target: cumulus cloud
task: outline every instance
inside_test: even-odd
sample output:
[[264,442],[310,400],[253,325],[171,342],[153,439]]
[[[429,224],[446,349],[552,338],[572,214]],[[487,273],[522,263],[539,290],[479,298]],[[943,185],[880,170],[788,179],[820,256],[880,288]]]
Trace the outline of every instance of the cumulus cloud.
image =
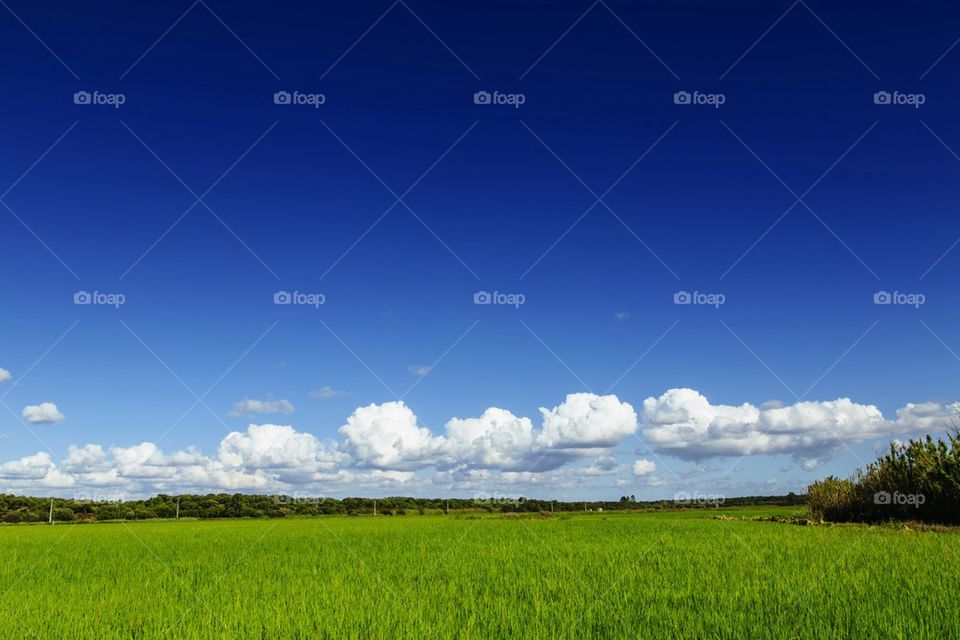
[[4,382],[10,379],[11,375],[9,371],[3,368],[0,368],[0,382]]
[[274,401],[270,400],[266,401],[247,399],[235,403],[229,414],[232,416],[240,416],[260,414],[289,414],[294,412],[294,406],[287,400],[283,399]]
[[54,466],[51,456],[45,452],[41,452],[34,455],[25,457],[0,465],[0,477],[7,478],[30,479],[36,479],[43,478],[46,474],[48,470]]
[[434,438],[428,429],[418,426],[416,414],[401,401],[370,405],[356,409],[339,431],[345,438],[345,446],[361,466],[395,469],[409,469],[425,466],[434,462],[443,440]]
[[94,488],[118,487],[138,489],[145,493],[176,490],[187,491],[281,490],[297,485],[350,483],[384,485],[411,480],[408,474],[352,472],[339,468],[349,464],[349,458],[338,450],[335,444],[323,442],[311,434],[298,432],[290,426],[268,425],[250,425],[245,432],[232,432],[221,441],[215,456],[206,456],[191,448],[167,453],[150,441],[127,447],[104,447],[97,444],[71,445],[64,460],[56,464],[48,453],[43,452],[0,465],[0,479],[10,488],[63,487],[80,486]]
[[941,430],[960,405],[907,404],[889,421],[874,407],[843,398],[833,401],[754,405],[714,405],[693,389],[673,389],[643,402],[640,422],[634,407],[612,395],[570,394],[554,408],[540,408],[541,425],[502,408],[490,407],[475,417],[451,418],[437,434],[420,424],[413,410],[400,400],[356,408],[339,429],[339,438],[331,442],[284,424],[257,424],[226,434],[211,455],[192,448],[164,452],[156,443],[143,442],[129,446],[71,445],[61,462],[45,451],[0,464],[0,492],[69,489],[145,494],[181,492],[240,491],[275,492],[310,491],[316,494],[402,490],[412,492],[424,487],[501,492],[509,496],[542,487],[555,491],[601,481],[605,486],[660,485],[655,462],[638,456],[629,463],[617,461],[616,447],[638,430],[638,421],[651,448],[689,460],[757,454],[789,454],[809,469],[848,444],[897,434]]
[[60,412],[55,404],[51,402],[44,402],[38,405],[27,405],[22,411],[22,417],[28,422],[32,424],[53,424],[61,422],[65,419],[64,415]]
[[632,469],[633,476],[643,476],[648,475],[656,471],[656,464],[649,460],[643,459],[639,459],[634,462]]
[[521,418],[504,409],[496,408],[488,408],[480,417],[463,419],[453,418],[446,425],[445,453],[449,462],[475,468],[494,468],[513,471],[530,469],[531,457],[536,450],[533,424],[529,418]]
[[247,473],[255,473],[259,470],[268,470],[276,480],[287,483],[306,482],[319,473],[336,471],[338,466],[348,462],[348,456],[339,451],[335,444],[323,442],[312,434],[299,432],[289,426],[267,424],[249,426],[246,432],[233,432],[223,439],[218,448],[218,462],[225,469]]
[[937,402],[916,403],[909,403],[897,410],[897,419],[895,423],[899,433],[918,433],[940,431],[954,424],[960,412],[960,403],[955,403],[945,406]]
[[[540,409],[543,425],[538,430],[530,419],[499,408],[489,408],[476,418],[451,418],[440,435],[419,424],[416,414],[402,401],[372,404],[356,409],[339,430],[342,440],[330,443],[288,425],[252,424],[245,430],[226,434],[211,457],[192,449],[166,453],[154,443],[145,442],[126,447],[105,447],[98,444],[72,445],[58,465],[45,452],[0,466],[0,476],[10,487],[37,486],[67,486],[71,483],[90,488],[139,486],[145,492],[179,491],[287,490],[293,487],[344,487],[377,488],[414,485],[428,480],[417,471],[433,466],[435,477],[462,484],[494,478],[505,485],[536,484],[564,479],[615,474],[626,470],[609,454],[622,438],[637,431],[637,417],[632,407],[613,396],[570,394],[558,407]],[[592,456],[592,464],[568,470],[574,475],[559,475],[560,467]]]
[[748,403],[737,406],[711,404],[708,399],[693,389],[669,389],[661,396],[647,398],[643,404],[643,434],[657,450],[688,460],[699,460],[712,457],[769,454],[790,454],[808,469],[815,467],[850,444],[897,434],[942,429],[960,405],[944,406],[936,403],[910,404],[899,410],[897,420],[887,420],[876,406],[855,403],[848,398],[826,401],[805,401],[785,406],[778,403],[768,403],[758,407]]
[[41,487],[45,489],[60,489],[74,486],[75,479],[57,469],[50,455],[44,451],[34,455],[25,457],[0,465],[0,478],[9,483],[33,487]]
[[614,446],[623,438],[636,432],[637,428],[637,416],[631,404],[620,402],[614,395],[600,396],[589,393],[568,394],[565,402],[551,410],[540,408],[543,419],[543,430],[539,437],[542,445],[564,449],[584,449],[609,447]]
[[626,436],[637,432],[637,416],[632,407],[613,396],[599,396],[587,393],[569,394],[565,401],[552,409],[540,408],[544,426],[536,431],[530,418],[518,417],[503,408],[490,408],[477,418],[453,418],[445,426],[445,434],[437,436],[418,424],[416,416],[402,401],[371,405],[357,409],[340,430],[345,437],[345,447],[361,465],[377,468],[414,469],[430,466],[498,469],[504,471],[543,471],[559,467],[572,459],[593,455],[615,446]]

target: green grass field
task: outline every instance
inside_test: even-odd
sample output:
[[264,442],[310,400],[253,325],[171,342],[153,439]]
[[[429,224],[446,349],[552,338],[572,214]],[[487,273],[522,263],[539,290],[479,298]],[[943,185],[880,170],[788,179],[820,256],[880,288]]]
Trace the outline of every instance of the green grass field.
[[[960,638],[960,534],[857,527],[808,527],[765,522],[715,520],[710,510],[629,514],[586,514],[527,519],[492,517],[424,516],[225,521],[162,521],[85,525],[0,527],[0,634],[6,638],[374,638],[521,637],[525,638],[606,637],[641,638]],[[722,510],[725,514],[761,513],[745,510]]]

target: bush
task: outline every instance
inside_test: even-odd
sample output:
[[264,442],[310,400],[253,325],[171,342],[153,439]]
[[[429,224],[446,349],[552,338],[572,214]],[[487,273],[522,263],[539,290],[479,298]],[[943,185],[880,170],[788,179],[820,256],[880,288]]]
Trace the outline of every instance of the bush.
[[854,501],[855,485],[853,481],[840,479],[831,476],[823,480],[815,482],[808,487],[807,504],[814,517],[820,520],[839,522],[852,520],[855,510]]
[[907,520],[945,524],[960,524],[960,431],[955,429],[945,440],[933,440],[931,436],[901,444],[893,442],[888,453],[880,457],[863,471],[857,473],[852,480],[841,480],[833,477],[811,484],[808,490],[808,504],[814,516],[827,521],[842,522],[848,521],[877,522],[892,520]]
[[72,522],[75,518],[74,513],[71,509],[67,508],[55,508],[53,511],[53,520],[57,522]]

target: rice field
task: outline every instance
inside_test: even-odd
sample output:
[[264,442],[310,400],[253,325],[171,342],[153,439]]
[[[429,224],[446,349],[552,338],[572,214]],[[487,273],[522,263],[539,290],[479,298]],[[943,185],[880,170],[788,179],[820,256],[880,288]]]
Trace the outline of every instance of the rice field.
[[225,521],[163,521],[77,525],[0,527],[0,635],[5,638],[606,638],[960,638],[960,536],[955,534],[858,527],[805,527],[766,522],[713,519],[713,510],[627,514],[582,514],[526,519],[452,516],[362,517]]

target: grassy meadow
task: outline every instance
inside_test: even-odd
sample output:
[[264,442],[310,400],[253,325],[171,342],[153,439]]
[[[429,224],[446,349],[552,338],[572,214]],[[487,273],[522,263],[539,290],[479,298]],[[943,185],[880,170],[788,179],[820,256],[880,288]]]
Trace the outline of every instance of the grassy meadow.
[[0,636],[7,638],[433,638],[466,637],[570,638],[935,638],[960,637],[960,536],[956,534],[855,526],[820,527],[712,518],[717,513],[735,515],[779,512],[769,508],[612,514],[594,513],[512,519],[496,516],[337,517],[269,520],[116,522],[100,525],[0,526]]

